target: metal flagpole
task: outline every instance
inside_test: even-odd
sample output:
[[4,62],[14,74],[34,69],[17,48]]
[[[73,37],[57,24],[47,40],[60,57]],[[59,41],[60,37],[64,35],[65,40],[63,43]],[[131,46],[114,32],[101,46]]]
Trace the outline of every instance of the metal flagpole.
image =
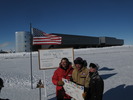
[[31,75],[31,89],[33,89],[33,81],[32,68],[32,26],[30,22],[30,63]]
[[44,80],[45,84],[44,82],[44,87],[45,91],[44,89],[45,93],[45,99],[47,100],[47,85],[46,74],[46,70],[43,71],[44,75]]

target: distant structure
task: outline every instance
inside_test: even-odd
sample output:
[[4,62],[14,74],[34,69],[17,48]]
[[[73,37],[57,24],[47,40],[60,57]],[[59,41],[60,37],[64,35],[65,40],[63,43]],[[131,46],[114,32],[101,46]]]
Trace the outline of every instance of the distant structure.
[[61,36],[62,38],[62,44],[60,45],[42,45],[41,48],[63,48],[68,47],[79,48],[83,48],[96,47],[100,47],[115,46],[120,46],[124,44],[124,40],[123,39],[119,39],[112,37],[98,37],[86,36],[76,35],[60,34],[56,33],[52,33],[50,34]]
[[63,37],[62,38],[62,44],[60,45],[51,45],[50,48],[59,48],[66,47],[81,48],[94,47],[98,47],[99,45],[99,38],[97,37],[88,36],[74,35],[62,34],[54,33],[50,33],[56,35]]
[[[50,33],[54,35],[61,36],[62,38],[62,44],[58,45],[32,45],[32,51],[38,51],[38,49],[42,49],[55,48],[71,48],[69,47],[76,48],[83,48],[98,47],[116,46],[120,46],[124,44],[124,40],[123,39],[119,39],[112,37],[96,37],[88,36],[74,35],[64,34],[54,33]],[[23,31],[21,32],[16,32],[16,52],[29,52],[30,50],[30,33],[28,32]]]
[[124,40],[122,39],[117,39],[113,37],[99,37],[99,40],[100,46],[104,46],[102,47],[107,46],[120,46],[124,44]]
[[31,37],[30,32],[22,31],[18,31],[20,32],[15,32],[16,40],[16,52],[29,52],[30,50],[30,44],[31,38],[30,40]]
[[9,53],[6,51],[0,50],[0,53]]

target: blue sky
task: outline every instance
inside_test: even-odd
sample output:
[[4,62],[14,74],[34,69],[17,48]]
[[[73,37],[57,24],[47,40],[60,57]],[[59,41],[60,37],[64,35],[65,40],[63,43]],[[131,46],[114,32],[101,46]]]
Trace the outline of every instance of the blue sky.
[[42,30],[47,33],[52,33],[71,34],[75,35],[96,36],[105,36],[114,37],[125,40],[125,45],[133,45],[133,0],[0,0],[0,32],[1,36],[0,41],[0,49],[15,49],[15,32],[18,31],[30,31],[30,23],[32,23],[32,26],[41,30]]

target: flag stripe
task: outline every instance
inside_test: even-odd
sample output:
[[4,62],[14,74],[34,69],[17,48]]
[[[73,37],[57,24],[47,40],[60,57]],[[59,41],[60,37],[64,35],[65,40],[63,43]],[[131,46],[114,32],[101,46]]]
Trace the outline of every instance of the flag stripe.
[[36,40],[33,42],[62,42],[58,40],[53,41],[49,40]]
[[[34,37],[34,39],[50,39],[47,37]],[[53,40],[58,40],[62,38],[60,38],[50,38]]]
[[46,43],[42,42],[37,42],[39,43],[35,42],[34,45],[56,45],[61,44],[59,42],[55,43],[54,41],[54,43],[50,42],[44,42]]
[[62,41],[62,37],[56,35],[50,34],[46,34],[46,33],[35,28],[33,28],[33,45],[54,45],[61,44]]
[[52,43],[61,44],[61,41],[34,41],[33,44],[37,44],[41,43],[46,44],[44,43],[48,44],[46,43]]

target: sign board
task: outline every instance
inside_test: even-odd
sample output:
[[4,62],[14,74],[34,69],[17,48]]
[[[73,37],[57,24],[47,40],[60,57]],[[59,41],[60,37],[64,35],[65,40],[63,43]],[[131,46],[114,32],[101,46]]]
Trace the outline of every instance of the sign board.
[[84,97],[83,99],[82,95],[84,91],[84,87],[76,84],[72,82],[67,80],[68,79],[62,79],[65,84],[63,86],[66,93],[67,94],[77,100],[84,100]]
[[65,57],[68,58],[71,63],[73,63],[74,57],[74,52],[73,48],[62,48],[58,49],[41,49],[37,52],[39,52],[38,57],[39,55],[39,65],[40,69],[44,70],[49,69],[51,69],[59,67],[59,62],[60,64],[61,59]]

